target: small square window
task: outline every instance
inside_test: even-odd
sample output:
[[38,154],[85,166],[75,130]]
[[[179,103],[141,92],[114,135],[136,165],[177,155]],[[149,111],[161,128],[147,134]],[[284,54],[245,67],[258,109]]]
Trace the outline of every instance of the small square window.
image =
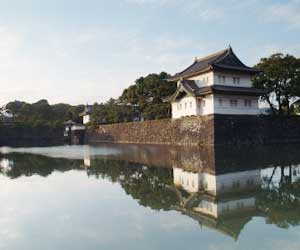
[[222,83],[222,78],[219,74],[218,78],[218,82],[221,83]]
[[238,77],[233,77],[233,83],[237,85],[240,83],[240,78]]
[[219,83],[221,84],[225,84],[226,82],[226,76],[220,75],[219,74],[218,79]]
[[248,99],[244,100],[244,106],[247,107],[251,107],[252,105],[252,101]]
[[230,101],[230,106],[233,107],[237,107],[238,102],[236,101],[238,100],[233,99],[231,100]]
[[219,106],[223,106],[223,99],[221,98],[218,99],[219,105]]
[[226,82],[226,77],[224,75],[222,78],[223,84],[227,83]]

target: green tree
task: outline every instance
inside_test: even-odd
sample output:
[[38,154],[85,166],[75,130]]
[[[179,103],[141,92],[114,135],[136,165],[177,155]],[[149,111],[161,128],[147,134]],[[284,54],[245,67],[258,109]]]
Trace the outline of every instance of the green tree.
[[125,89],[119,99],[122,103],[126,104],[135,105],[139,106],[141,112],[143,116],[146,120],[159,119],[166,118],[170,117],[170,104],[164,101],[176,91],[176,83],[168,82],[167,79],[170,76],[166,73],[162,72],[158,74],[150,74],[145,77],[141,77],[136,80],[134,85],[132,85]]
[[50,105],[47,100],[42,100],[31,104],[24,102],[16,101],[8,103],[6,106],[9,110],[11,110],[15,117],[15,122],[20,123],[24,125],[26,124],[30,126],[37,127],[45,126],[54,127],[61,126],[65,121],[70,119],[75,121],[80,122],[79,114],[84,110],[84,105],[72,106],[68,104],[59,103],[61,104]]
[[[261,96],[262,100],[267,102],[269,104],[273,114],[291,114],[291,105],[294,99],[300,96],[300,60],[291,55],[275,54],[267,58],[262,58],[256,67],[262,71],[262,72],[255,77],[253,81],[255,87],[260,88],[266,91],[266,94]],[[278,108],[277,110],[276,105]]]

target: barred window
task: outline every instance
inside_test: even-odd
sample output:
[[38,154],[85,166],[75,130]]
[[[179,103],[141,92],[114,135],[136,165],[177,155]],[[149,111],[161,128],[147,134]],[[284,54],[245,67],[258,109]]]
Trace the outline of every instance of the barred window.
[[238,101],[235,99],[231,99],[230,102],[230,106],[233,107],[237,107]]
[[247,107],[251,107],[252,105],[252,101],[248,99],[245,99],[244,102],[244,106]]

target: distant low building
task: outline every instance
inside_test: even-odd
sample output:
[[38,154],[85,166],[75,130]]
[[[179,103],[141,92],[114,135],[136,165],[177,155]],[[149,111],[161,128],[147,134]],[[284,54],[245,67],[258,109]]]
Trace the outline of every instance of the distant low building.
[[12,122],[14,118],[14,116],[12,112],[10,112],[12,111],[8,109],[4,107],[0,109],[0,118],[2,122]]
[[12,112],[10,110],[6,109],[5,109],[1,111],[1,116],[3,116],[7,118],[13,118],[14,117]]
[[65,126],[64,135],[65,142],[71,144],[83,144],[84,142],[84,137],[86,128],[84,125],[76,123],[76,122],[70,120],[64,123]]
[[85,110],[80,114],[78,115],[83,118],[82,119],[83,124],[87,124],[91,121],[91,117],[93,110],[93,106],[91,105],[86,105]]
[[172,118],[178,118],[187,116],[191,116],[215,114],[226,114],[259,115],[258,98],[264,91],[252,87],[252,77],[260,72],[258,69],[246,66],[239,59],[234,53],[231,47],[224,50],[200,59],[196,58],[193,64],[181,72],[171,77],[169,81],[177,82],[177,90],[171,99],[172,109]]

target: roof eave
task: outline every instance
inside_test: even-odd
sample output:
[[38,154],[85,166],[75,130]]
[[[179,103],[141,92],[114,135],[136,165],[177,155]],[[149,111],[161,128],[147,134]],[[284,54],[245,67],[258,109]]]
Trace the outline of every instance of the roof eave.
[[176,75],[167,79],[167,81],[172,82],[177,81],[181,79],[184,79],[199,75],[205,73],[209,72],[213,70],[212,65],[210,65],[210,66],[200,71],[197,71],[193,73],[188,74],[184,74],[176,76]]
[[245,73],[249,74],[254,75],[261,73],[262,71],[258,69],[254,68],[247,67],[243,68],[233,67],[228,67],[230,66],[227,67],[219,65],[212,64],[214,65],[212,65],[214,71],[215,70],[222,71],[227,71],[236,72]]
[[255,96],[260,96],[267,93],[266,92],[266,91],[259,89],[252,88],[246,89],[227,89],[229,90],[223,89],[217,89],[217,87],[215,86],[211,86],[210,88],[204,87],[206,88],[204,91],[200,89],[194,93],[197,95],[195,96],[199,97],[211,94],[219,94],[234,95],[238,95]]
[[[179,86],[176,91],[172,96],[173,97],[171,97],[169,102],[171,103],[175,101],[177,96],[181,89],[180,88]],[[188,93],[193,96],[195,96],[195,92],[188,89],[181,83],[180,84],[182,89]]]

